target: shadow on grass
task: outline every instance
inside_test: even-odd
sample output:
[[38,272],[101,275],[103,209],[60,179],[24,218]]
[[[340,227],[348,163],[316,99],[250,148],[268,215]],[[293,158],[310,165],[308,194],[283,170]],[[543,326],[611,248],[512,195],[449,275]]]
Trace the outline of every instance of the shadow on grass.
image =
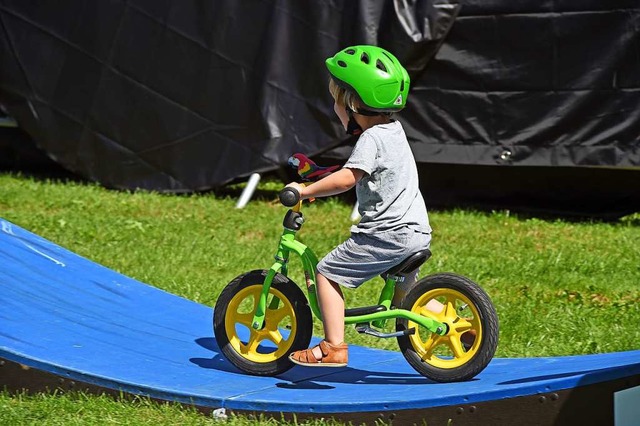
[[[429,212],[451,213],[461,211],[487,216],[498,215],[504,215],[523,221],[534,219],[550,222],[561,221],[567,223],[604,223],[613,225],[636,227],[640,226],[640,211],[636,212],[631,210],[611,212],[573,213],[565,210],[555,211],[551,208],[533,205],[513,206],[482,204],[460,201],[450,204],[441,204],[435,203],[429,199],[428,191],[423,195]],[[41,182],[49,182],[55,184],[72,183],[82,185],[100,185],[108,189],[128,193],[143,191],[153,192],[168,196],[188,196],[194,194],[210,194],[217,198],[226,198],[239,199],[246,186],[247,178],[239,178],[219,187],[198,191],[187,191],[173,192],[150,189],[132,189],[111,187],[86,179],[79,175],[69,171],[56,164],[49,163],[45,166],[23,164],[18,167],[4,167],[0,162],[0,174],[6,174],[11,176],[28,178]],[[294,172],[285,167],[279,170],[263,173],[259,185],[251,196],[251,201],[270,202],[277,200],[279,191],[283,188],[286,183],[299,180]],[[333,197],[344,203],[352,206],[355,201],[355,195],[353,189],[343,194]]]
[[640,226],[640,213],[630,212],[624,214],[604,215],[593,215],[561,212],[555,212],[542,209],[538,210],[528,207],[509,209],[499,206],[491,206],[487,207],[464,203],[454,206],[434,206],[430,208],[427,206],[430,213],[452,214],[458,211],[489,217],[497,215],[513,218],[519,221],[538,220],[550,223],[553,222],[562,222],[570,224],[584,224],[588,223],[596,224],[601,223],[613,225],[628,226]]

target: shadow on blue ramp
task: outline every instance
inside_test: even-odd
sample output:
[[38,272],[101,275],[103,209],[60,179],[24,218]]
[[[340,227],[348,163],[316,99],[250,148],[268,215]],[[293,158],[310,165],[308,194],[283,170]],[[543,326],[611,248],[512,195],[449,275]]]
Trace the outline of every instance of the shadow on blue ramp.
[[[456,424],[479,424],[496,421],[507,415],[512,420],[522,413],[538,413],[534,424],[540,424],[541,397],[558,417],[577,389],[605,389],[604,383],[616,384],[605,392],[612,401],[611,393],[640,384],[640,351],[562,357],[505,359],[497,358],[475,379],[464,383],[440,384],[431,382],[411,369],[400,353],[352,346],[349,367],[324,370],[296,367],[279,377],[256,377],[242,374],[223,357],[212,334],[212,309],[142,283],[88,260],[0,218],[0,356],[7,365],[20,365],[56,377],[106,389],[209,408],[223,408],[239,412],[296,413],[300,415],[331,415],[348,420],[423,418],[456,418]],[[12,373],[14,387],[30,388]],[[517,424],[528,424],[521,418]]]

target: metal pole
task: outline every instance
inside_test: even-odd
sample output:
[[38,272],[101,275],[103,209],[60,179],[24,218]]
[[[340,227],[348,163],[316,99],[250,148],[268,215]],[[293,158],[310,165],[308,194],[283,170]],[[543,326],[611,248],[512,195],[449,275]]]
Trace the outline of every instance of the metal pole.
[[257,173],[253,173],[250,177],[245,188],[242,193],[236,205],[236,208],[240,209],[245,207],[248,202],[251,198],[260,180],[261,176]]

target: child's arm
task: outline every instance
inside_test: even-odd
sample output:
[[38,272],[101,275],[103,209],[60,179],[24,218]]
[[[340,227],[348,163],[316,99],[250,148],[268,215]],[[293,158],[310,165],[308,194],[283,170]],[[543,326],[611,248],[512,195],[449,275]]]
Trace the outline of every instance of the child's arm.
[[296,188],[303,199],[318,197],[323,197],[340,194],[350,189],[355,186],[357,182],[361,179],[365,172],[361,170],[352,168],[343,168],[308,186],[304,186],[296,183],[291,183],[287,185]]

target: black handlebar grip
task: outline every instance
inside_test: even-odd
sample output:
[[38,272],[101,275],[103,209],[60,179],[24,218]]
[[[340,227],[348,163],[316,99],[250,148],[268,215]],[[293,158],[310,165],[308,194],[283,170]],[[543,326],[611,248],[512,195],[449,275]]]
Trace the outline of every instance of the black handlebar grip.
[[286,187],[280,191],[279,195],[279,199],[282,204],[287,207],[292,207],[296,205],[300,200],[301,196],[298,190],[292,187]]

